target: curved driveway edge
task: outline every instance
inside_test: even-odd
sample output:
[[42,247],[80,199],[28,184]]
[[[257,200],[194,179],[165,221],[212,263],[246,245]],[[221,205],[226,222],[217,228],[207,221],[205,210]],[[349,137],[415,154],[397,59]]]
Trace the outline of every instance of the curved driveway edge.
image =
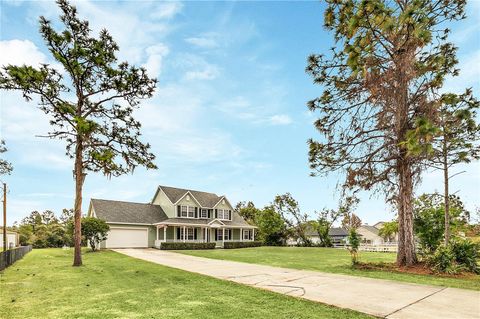
[[114,251],[136,258],[179,269],[251,286],[339,307],[346,308],[384,318],[420,318],[424,319],[457,318],[461,319],[480,318],[480,292],[468,290],[397,282],[393,281],[310,271],[299,270],[238,262],[212,259],[186,255],[154,249],[114,249]]

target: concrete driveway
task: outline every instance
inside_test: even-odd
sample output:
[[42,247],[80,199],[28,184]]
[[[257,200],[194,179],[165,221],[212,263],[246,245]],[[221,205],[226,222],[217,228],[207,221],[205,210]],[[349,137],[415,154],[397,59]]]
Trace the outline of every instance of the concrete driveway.
[[119,253],[163,265],[205,275],[283,294],[302,298],[335,306],[354,310],[383,318],[407,318],[438,319],[443,318],[454,319],[480,318],[480,292],[468,290],[397,282],[393,281],[317,272],[274,267],[269,266],[211,259],[186,255],[153,249],[115,249]]

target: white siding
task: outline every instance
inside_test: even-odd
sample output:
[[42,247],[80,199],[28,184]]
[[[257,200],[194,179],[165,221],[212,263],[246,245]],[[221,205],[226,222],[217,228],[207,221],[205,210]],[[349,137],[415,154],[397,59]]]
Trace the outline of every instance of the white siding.
[[[16,234],[8,233],[7,231],[7,248],[14,247],[15,247],[18,245],[17,240],[17,236]],[[3,233],[0,233],[0,249],[3,249]]]

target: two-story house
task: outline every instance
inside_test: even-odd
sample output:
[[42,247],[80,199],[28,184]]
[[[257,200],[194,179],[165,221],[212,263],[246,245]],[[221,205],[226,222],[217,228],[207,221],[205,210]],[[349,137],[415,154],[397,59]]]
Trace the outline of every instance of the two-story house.
[[206,192],[163,186],[159,186],[152,200],[149,204],[97,199],[91,199],[89,208],[88,215],[105,220],[110,227],[107,240],[100,244],[100,248],[160,247],[162,242],[216,242],[216,247],[222,247],[225,241],[253,241],[255,237],[255,226],[250,225],[235,211],[226,197]]

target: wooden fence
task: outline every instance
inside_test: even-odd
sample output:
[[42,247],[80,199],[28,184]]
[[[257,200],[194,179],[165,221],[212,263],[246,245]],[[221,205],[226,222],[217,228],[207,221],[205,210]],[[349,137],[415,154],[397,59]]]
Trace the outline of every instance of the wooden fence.
[[32,250],[32,246],[30,245],[28,246],[24,246],[7,250],[5,251],[0,252],[0,271],[4,270],[6,268],[14,263],[25,255]]

